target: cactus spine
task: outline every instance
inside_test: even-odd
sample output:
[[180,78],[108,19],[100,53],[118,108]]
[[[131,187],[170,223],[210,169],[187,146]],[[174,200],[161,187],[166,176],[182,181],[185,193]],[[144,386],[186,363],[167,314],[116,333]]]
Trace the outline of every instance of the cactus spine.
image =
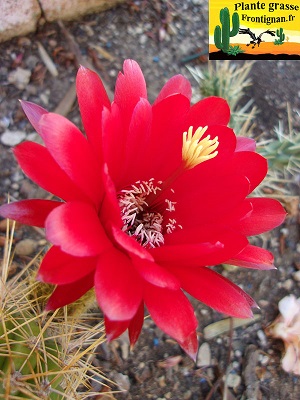
[[232,18],[232,28],[230,31],[230,15],[229,11],[227,7],[220,9],[220,21],[222,25],[222,30],[219,25],[216,26],[214,32],[214,41],[217,48],[222,50],[223,52],[227,53],[229,49],[230,38],[238,34],[240,24],[239,23],[239,15],[235,12],[233,13]]

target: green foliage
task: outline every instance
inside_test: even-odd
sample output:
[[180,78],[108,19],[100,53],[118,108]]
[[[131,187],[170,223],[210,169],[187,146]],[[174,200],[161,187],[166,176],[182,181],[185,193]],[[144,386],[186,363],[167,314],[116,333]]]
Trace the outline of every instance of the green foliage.
[[236,56],[236,55],[244,52],[239,45],[235,45],[235,46],[230,45],[228,50],[227,53],[228,55],[232,55]]
[[220,49],[224,52],[227,53],[229,49],[229,44],[230,40],[229,38],[237,35],[239,30],[239,15],[235,12],[233,13],[232,18],[232,28],[230,31],[230,15],[229,11],[227,7],[220,9],[220,20],[222,27],[222,29],[218,24],[215,28],[214,33],[214,40],[216,47]]

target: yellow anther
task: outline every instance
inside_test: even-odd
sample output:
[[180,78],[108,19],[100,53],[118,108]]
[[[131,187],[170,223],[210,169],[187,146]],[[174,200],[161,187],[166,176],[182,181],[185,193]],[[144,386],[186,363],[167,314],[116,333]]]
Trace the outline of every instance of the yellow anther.
[[215,151],[219,144],[217,135],[212,141],[209,134],[205,139],[200,140],[208,128],[207,126],[203,128],[201,127],[198,128],[193,135],[193,127],[191,126],[188,131],[183,133],[182,158],[186,169],[191,169],[203,162],[213,158],[217,156],[218,152],[219,151]]

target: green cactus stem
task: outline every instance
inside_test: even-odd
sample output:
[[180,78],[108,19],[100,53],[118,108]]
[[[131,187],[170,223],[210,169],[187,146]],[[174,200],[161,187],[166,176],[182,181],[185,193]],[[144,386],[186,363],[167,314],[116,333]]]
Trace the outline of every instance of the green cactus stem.
[[41,328],[32,317],[29,312],[17,310],[11,313],[8,320],[3,314],[0,320],[0,364],[1,368],[0,381],[0,395],[13,396],[13,398],[23,398],[35,392],[47,399],[52,400],[59,400],[63,398],[62,390],[59,386],[62,380],[60,358],[61,350],[59,346],[54,340],[47,338],[46,334],[41,332]]
[[283,32],[283,28],[281,28],[276,30],[276,33],[279,39],[276,39],[274,42],[275,45],[280,45],[284,43],[285,38],[285,34]]
[[280,171],[284,169],[289,170],[290,167],[295,166],[298,174],[299,170],[300,148],[300,133],[295,133],[292,137],[286,136],[279,137],[279,140],[274,140],[268,144],[259,149],[258,152],[262,155],[267,158],[270,169],[276,169]]
[[227,53],[229,49],[230,37],[236,36],[239,31],[239,17],[238,13],[234,12],[232,16],[232,28],[230,31],[230,15],[229,11],[227,7],[220,9],[220,20],[222,27],[222,29],[218,24],[215,28],[214,33],[214,41],[217,48],[222,50],[223,52]]
[[276,32],[276,33],[280,40],[281,41],[283,42],[285,39],[285,34],[283,32],[283,28],[279,28],[281,29],[277,29]]

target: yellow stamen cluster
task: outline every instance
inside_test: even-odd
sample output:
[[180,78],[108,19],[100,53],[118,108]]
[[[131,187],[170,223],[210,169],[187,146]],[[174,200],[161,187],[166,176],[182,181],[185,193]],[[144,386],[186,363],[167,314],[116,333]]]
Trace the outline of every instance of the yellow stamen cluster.
[[193,128],[192,126],[188,128],[188,132],[184,132],[183,135],[182,158],[186,169],[191,169],[203,162],[213,158],[217,156],[218,152],[219,151],[215,151],[219,144],[217,135],[214,139],[210,140],[210,135],[206,136],[204,139],[200,140],[206,131],[208,127],[199,127],[193,135]]

